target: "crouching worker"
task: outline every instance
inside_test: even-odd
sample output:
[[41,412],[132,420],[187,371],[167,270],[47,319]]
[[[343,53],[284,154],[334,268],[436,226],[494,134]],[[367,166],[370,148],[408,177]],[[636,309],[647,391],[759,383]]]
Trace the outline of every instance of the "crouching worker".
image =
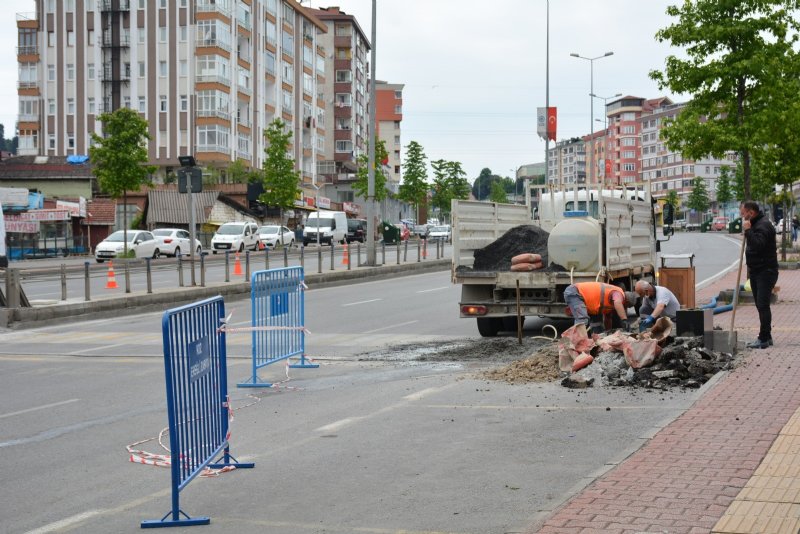
[[642,303],[639,310],[640,317],[639,330],[642,331],[652,327],[657,319],[664,316],[675,322],[677,312],[680,308],[680,303],[672,292],[667,288],[660,286],[654,286],[645,280],[640,280],[636,284],[634,289],[637,295],[642,298]]
[[630,331],[630,326],[627,315],[627,308],[634,305],[637,299],[636,292],[627,292],[618,286],[597,282],[584,282],[568,286],[564,292],[564,299],[571,312],[574,319],[574,324],[585,324],[594,331],[601,330],[605,317],[609,315],[616,316],[619,320],[620,324],[626,331]]

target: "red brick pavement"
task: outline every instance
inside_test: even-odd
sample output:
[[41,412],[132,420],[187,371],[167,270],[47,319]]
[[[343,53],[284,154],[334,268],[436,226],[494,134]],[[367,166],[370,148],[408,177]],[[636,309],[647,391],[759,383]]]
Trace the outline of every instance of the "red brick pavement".
[[[780,431],[800,405],[800,361],[798,357],[800,326],[800,271],[781,271],[779,278],[779,302],[772,307],[774,348],[741,353],[743,364],[717,382],[683,414],[656,434],[646,445],[564,504],[542,523],[528,531],[546,534],[633,533],[709,533],[758,466]],[[736,327],[740,343],[755,339],[758,329],[758,319],[753,305],[737,308]],[[697,293],[698,306],[723,290],[734,288],[735,271]],[[728,330],[732,313],[715,315],[715,324]]]

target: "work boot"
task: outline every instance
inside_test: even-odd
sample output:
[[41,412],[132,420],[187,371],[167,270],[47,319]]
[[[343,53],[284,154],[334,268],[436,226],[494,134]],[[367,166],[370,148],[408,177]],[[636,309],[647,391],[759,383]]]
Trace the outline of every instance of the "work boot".
[[747,348],[756,349],[765,349],[769,347],[771,343],[770,344],[770,340],[764,341],[762,341],[758,339],[757,339],[745,345]]

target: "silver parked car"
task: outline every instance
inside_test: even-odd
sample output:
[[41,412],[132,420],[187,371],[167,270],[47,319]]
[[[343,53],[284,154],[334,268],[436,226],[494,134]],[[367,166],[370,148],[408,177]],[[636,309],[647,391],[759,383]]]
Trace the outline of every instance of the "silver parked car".
[[271,225],[260,226],[258,230],[259,249],[263,249],[265,247],[273,248],[282,243],[285,246],[292,247],[294,244],[296,234],[285,226]]
[[153,234],[159,242],[160,253],[170,256],[176,256],[179,254],[186,255],[190,255],[194,252],[198,255],[202,252],[202,245],[200,241],[196,239],[194,247],[190,245],[191,239],[189,230],[170,228],[162,228],[152,231]]
[[[157,258],[160,256],[160,252],[159,243],[151,232],[139,230],[127,230],[127,247],[128,251],[134,251],[136,258],[144,258],[148,257]],[[109,235],[106,239],[99,243],[95,249],[95,260],[100,263],[123,255],[125,246],[124,237],[124,232],[120,230]]]
[[441,225],[437,226],[432,226],[429,231],[428,238],[430,241],[439,240],[447,242],[451,242],[451,227],[448,225]]

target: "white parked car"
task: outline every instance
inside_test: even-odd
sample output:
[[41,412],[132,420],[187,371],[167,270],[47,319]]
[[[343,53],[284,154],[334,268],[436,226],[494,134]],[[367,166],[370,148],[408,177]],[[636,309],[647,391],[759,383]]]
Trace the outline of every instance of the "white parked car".
[[446,242],[450,242],[451,238],[451,227],[448,225],[440,225],[431,227],[428,234],[428,240],[432,241],[437,240],[441,240]]
[[[159,243],[151,232],[138,230],[127,230],[127,247],[128,251],[135,251],[135,258],[158,258],[160,255]],[[124,237],[124,232],[120,230],[109,235],[106,239],[99,243],[95,249],[95,260],[100,263],[123,255],[125,246]]]
[[255,223],[247,222],[232,222],[221,225],[213,236],[211,243],[211,249],[213,253],[229,251],[236,252],[242,252],[246,249],[257,250],[258,242],[258,227]]
[[194,252],[199,256],[202,251],[202,245],[200,241],[195,239],[195,247],[190,246],[191,239],[189,230],[170,228],[162,228],[152,231],[153,234],[159,242],[160,253],[170,256],[176,256],[180,253],[182,255],[190,255]]
[[266,225],[259,228],[257,234],[258,232],[259,249],[263,249],[265,247],[271,247],[273,248],[282,243],[285,246],[293,247],[295,240],[295,233],[291,230],[284,226],[272,225]]

